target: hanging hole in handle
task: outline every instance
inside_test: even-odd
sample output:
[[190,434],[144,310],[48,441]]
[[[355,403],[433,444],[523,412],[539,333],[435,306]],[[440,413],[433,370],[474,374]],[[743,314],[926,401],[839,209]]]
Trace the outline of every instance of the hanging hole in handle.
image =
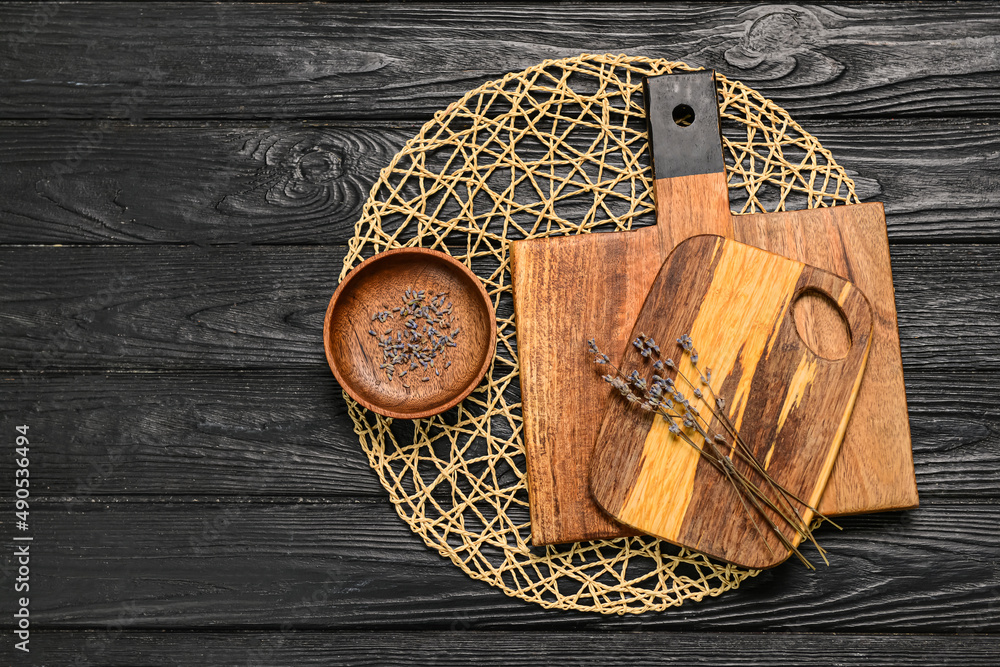
[[814,289],[806,289],[793,301],[792,308],[797,332],[807,347],[818,356],[830,360],[839,360],[846,356],[852,345],[851,335],[845,314],[838,304],[826,294]]
[[685,127],[689,126],[694,122],[695,116],[693,108],[685,104],[680,104],[675,106],[672,113],[672,117],[675,124],[681,127]]

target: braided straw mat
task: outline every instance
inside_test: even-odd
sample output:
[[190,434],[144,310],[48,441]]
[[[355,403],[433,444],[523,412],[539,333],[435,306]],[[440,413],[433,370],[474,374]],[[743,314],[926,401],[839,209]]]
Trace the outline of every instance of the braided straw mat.
[[[496,586],[507,594],[550,608],[616,614],[661,610],[733,589],[757,572],[711,561],[704,555],[647,537],[531,548],[514,317],[508,259],[509,240],[626,229],[653,223],[654,211],[642,92],[642,76],[696,69],[682,63],[638,57],[586,54],[562,60],[550,60],[485,84],[436,114],[382,171],[364,207],[340,277],[365,258],[388,248],[417,246],[445,251],[466,264],[482,279],[497,311],[498,341],[495,359],[484,381],[463,403],[442,415],[413,422],[389,419],[365,410],[345,396],[361,444],[400,516],[424,541],[472,577]],[[776,105],[742,83],[717,77],[731,205],[736,213],[801,209],[858,202],[852,181],[824,148]]]

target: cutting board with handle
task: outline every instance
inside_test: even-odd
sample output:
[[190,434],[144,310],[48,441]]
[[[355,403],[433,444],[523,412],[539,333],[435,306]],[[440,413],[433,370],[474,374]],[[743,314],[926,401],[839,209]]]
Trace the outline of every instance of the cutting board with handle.
[[[608,404],[591,459],[591,491],[596,502],[615,519],[635,529],[745,567],[768,568],[784,561],[790,553],[755,508],[738,492],[730,477],[714,467],[696,448],[721,452],[777,505],[789,502],[807,526],[823,494],[847,428],[869,353],[874,317],[865,295],[853,284],[829,272],[745,244],[715,236],[695,236],[680,243],[665,261],[650,289],[629,337],[649,336],[661,346],[660,357],[674,361],[658,371],[652,367],[659,355],[644,357],[629,343],[619,355],[622,372],[637,371],[651,386],[654,373],[676,385],[675,402],[658,415],[616,396]],[[773,481],[792,494],[783,500],[747,460],[729,451],[734,439],[728,425],[735,425],[744,444]],[[839,330],[814,332],[810,312],[817,300],[825,301],[840,319]],[[669,425],[679,425],[685,411],[676,401],[687,399],[697,411],[705,433],[721,436],[727,444],[706,441],[691,424],[674,433]],[[778,514],[764,507],[770,521],[796,546],[801,536]],[[683,352],[677,341],[689,333],[699,357]],[[711,369],[711,381],[706,385],[699,379]],[[716,407],[715,398],[724,399],[722,410]]]
[[[510,245],[533,544],[539,545],[608,538],[637,534],[609,517],[589,495],[590,457],[610,391],[594,370],[584,342],[591,336],[609,350],[622,350],[647,293],[663,261],[680,241],[698,234],[729,236],[817,266],[853,280],[868,296],[877,315],[872,356],[840,456],[819,509],[828,516],[911,507],[917,504],[887,239],[880,203],[770,214],[730,215],[713,72],[703,71],[647,79],[647,110],[655,177],[656,225],[630,231],[516,241]],[[685,106],[694,120],[683,126],[673,120],[674,109]]]
[[[595,373],[584,342],[592,336],[617,351],[629,335],[644,298],[665,257],[679,241],[696,234],[732,235],[732,226],[719,132],[717,104],[713,71],[648,78],[646,95],[655,173],[656,225],[631,231],[526,240],[511,243],[510,250],[523,410],[523,420],[533,544],[539,545],[619,536],[630,533],[596,506],[588,491],[589,461],[608,391]],[[694,113],[694,121],[685,127],[672,120],[673,109],[684,104]],[[669,160],[666,147],[701,158]]]

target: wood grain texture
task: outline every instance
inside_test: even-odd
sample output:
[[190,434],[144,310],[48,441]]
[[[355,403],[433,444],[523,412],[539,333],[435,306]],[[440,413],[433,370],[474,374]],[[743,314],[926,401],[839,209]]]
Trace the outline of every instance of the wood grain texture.
[[[978,635],[968,636],[908,636],[852,634],[704,633],[564,632],[535,633],[529,647],[520,632],[476,632],[467,621],[456,620],[449,630],[430,632],[256,632],[238,633],[210,632],[172,632],[42,631],[37,634],[39,647],[32,652],[43,664],[70,664],[81,657],[112,667],[142,667],[167,664],[257,665],[284,664],[306,667],[334,664],[351,667],[408,662],[416,656],[436,667],[475,665],[485,667],[544,667],[554,662],[575,667],[606,666],[608,652],[627,653],[635,659],[660,664],[689,664],[701,661],[722,667],[769,667],[776,663],[789,664],[789,655],[795,655],[793,664],[809,667],[826,667],[831,664],[847,667],[901,667],[924,664],[929,655],[942,664],[991,665],[1000,649],[1000,637]],[[664,654],[663,645],[670,645],[670,654]]]
[[875,330],[868,363],[844,442],[830,481],[818,507],[821,513],[835,515],[914,507],[919,503],[913,468],[911,442],[888,244],[881,207],[878,203],[857,206],[765,215],[737,216],[734,220],[737,240],[822,268],[852,281],[867,297],[873,309]]
[[1000,609],[996,604],[1000,583],[992,556],[1000,547],[1000,537],[992,528],[1000,516],[1000,505],[987,502],[926,504],[912,513],[871,515],[844,519],[844,532],[824,529],[818,537],[832,554],[831,566],[814,573],[799,567],[776,568],[745,582],[740,589],[686,608],[637,618],[554,612],[510,597],[465,575],[412,534],[388,502],[351,500],[336,503],[260,500],[253,502],[207,497],[184,502],[111,498],[81,505],[68,513],[63,503],[41,503],[31,511],[37,534],[46,536],[45,548],[33,553],[32,574],[39,591],[32,607],[33,630],[102,628],[130,613],[128,631],[197,628],[201,631],[277,629],[286,623],[297,631],[448,629],[462,623],[479,630],[637,629],[731,632],[735,626],[745,631],[888,632],[1000,632]]
[[532,539],[535,546],[604,538],[630,533],[608,518],[595,503],[588,490],[590,455],[609,393],[606,385],[596,382],[584,341],[594,337],[615,356],[623,349],[649,288],[660,267],[658,258],[670,252],[676,240],[692,233],[731,233],[730,213],[720,202],[726,203],[725,174],[717,173],[656,180],[655,185],[658,204],[657,225],[632,231],[518,241],[511,244],[511,281],[513,285],[523,409],[525,447],[528,461],[528,481],[532,515]]
[[[252,499],[266,496],[291,498],[388,498],[358,445],[339,386],[325,364],[319,358],[310,368],[294,367],[278,370],[183,371],[35,372],[0,375],[0,404],[6,408],[0,427],[9,430],[26,417],[41,440],[60,444],[36,451],[31,465],[36,472],[35,495],[63,499],[71,506],[109,497],[141,498],[211,496]],[[989,374],[909,370],[906,379],[917,478],[924,501],[994,502],[1000,500],[1000,405],[993,398],[993,383]]]
[[277,248],[267,249],[153,246],[110,248],[10,248],[0,260],[0,276],[7,287],[0,324],[7,346],[0,350],[1,364],[8,369],[158,367],[275,368],[291,364],[312,365],[324,359],[321,334],[326,307],[338,283],[346,248]]
[[161,3],[106,3],[61,5],[50,12],[28,3],[8,7],[0,34],[0,86],[6,92],[0,112],[5,118],[239,118],[427,118],[479,84],[548,59],[578,55],[582,50],[662,57],[714,68],[757,89],[796,117],[991,115],[1000,107],[995,55],[1000,38],[1000,21],[991,2],[947,3],[750,6],[718,3],[636,8],[618,6],[540,7],[493,5],[472,10],[444,5],[261,5]]
[[[608,389],[593,382],[593,373],[583,341],[592,336],[605,336],[617,341],[625,341],[657,268],[645,258],[650,247],[659,244],[657,229],[650,227],[631,232],[543,239],[511,243],[511,274],[515,292],[515,310],[526,457],[533,543],[538,545],[622,535],[623,527],[608,517],[592,500],[588,490],[589,451],[601,419]],[[551,287],[534,289],[523,286],[564,284],[557,298],[551,294]],[[614,265],[614,272],[598,269]]]
[[[321,335],[324,312],[336,284],[345,250],[339,247],[223,248],[165,247],[23,247],[0,249],[0,283],[8,288],[0,297],[0,368],[10,370],[75,369],[220,369],[314,367],[324,364]],[[1000,263],[996,245],[953,245],[901,246],[893,249],[892,261],[904,369],[949,373],[989,373],[1000,370],[1000,340],[994,335],[1000,323],[1000,306],[994,296],[1000,288]],[[508,318],[512,312],[501,302],[498,314]],[[928,275],[941,279],[929,284]]]
[[[1000,237],[1000,194],[996,7],[990,2],[756,6],[715,3],[644,7],[597,5],[261,5],[165,3],[6,4],[0,26],[0,116],[24,120],[0,124],[0,244],[154,244],[152,248],[8,248],[0,253],[0,362],[6,431],[26,415],[44,437],[35,480],[53,502],[37,509],[46,540],[31,571],[41,577],[33,604],[59,612],[31,630],[38,664],[358,664],[431,661],[441,664],[603,664],[609,649],[654,662],[741,664],[994,664],[999,627],[996,530],[1000,466],[998,252]],[[376,173],[430,115],[481,82],[551,57],[575,54],[590,51],[630,52],[712,65],[777,99],[849,170],[863,199],[886,202],[921,509],[845,519],[845,533],[824,530],[819,538],[836,552],[832,569],[811,574],[794,567],[769,570],[732,593],[661,614],[610,619],[552,612],[509,599],[461,574],[415,539],[398,519],[364,460],[316,334],[342,259],[345,244]],[[128,286],[108,284],[119,267],[137,278]],[[325,167],[339,151],[346,157],[340,179]],[[185,556],[206,535],[212,550],[200,557]],[[244,246],[264,243],[322,246],[277,250]],[[245,244],[217,253],[188,244]],[[72,169],[57,183],[51,169],[61,162]],[[343,125],[298,122],[336,116]],[[131,623],[129,600],[142,608]],[[331,495],[344,503],[313,504]]]
[[[609,392],[594,379],[565,361],[573,340],[593,336],[615,355],[623,345],[621,318],[637,314],[634,295],[651,283],[657,259],[650,259],[644,270],[640,258],[664,258],[678,241],[700,231],[726,235],[737,234],[737,239],[848,277],[856,277],[878,308],[878,335],[873,376],[863,390],[863,416],[851,429],[842,464],[836,464],[831,493],[823,499],[820,511],[829,516],[914,507],[917,499],[903,381],[889,251],[881,205],[876,204],[764,215],[730,216],[724,180],[708,178],[697,182],[686,179],[660,179],[655,182],[658,210],[659,248],[644,238],[648,228],[630,232],[633,236],[603,234],[587,241],[545,240],[544,251],[531,250],[538,241],[512,243],[512,278],[518,315],[521,364],[530,369],[521,377],[525,401],[525,440],[531,466],[538,471],[529,478],[533,494],[534,520],[540,523],[538,545],[629,534],[615,527],[584,493],[579,473],[587,474],[592,440],[600,422],[593,407],[606,401]],[[570,307],[540,298],[538,286],[558,284],[560,275],[588,276],[584,290],[560,299],[573,299]],[[594,267],[607,265],[615,252],[627,269],[608,279],[606,271],[594,276]],[[629,239],[629,245],[601,247],[602,243],[622,243],[616,237]],[[570,424],[555,415],[582,415]],[[888,453],[873,458],[873,449]],[[519,293],[520,285],[528,285],[526,294]]]
[[[0,123],[0,244],[229,244],[340,244],[349,241],[366,195],[381,169],[420,127],[419,122],[311,123],[124,123],[52,121]],[[810,121],[807,126],[853,177],[861,199],[884,201],[892,244],[1000,240],[1000,165],[991,157],[1000,150],[1000,120],[960,118]],[[740,129],[723,121],[723,132],[735,140]],[[588,211],[566,208],[566,217],[582,219]],[[741,209],[740,191],[731,191],[733,209]],[[565,140],[583,152],[572,133]]]
[[[681,242],[666,259],[646,298],[629,338],[648,335],[662,345],[662,357],[674,359],[678,369],[661,371],[703,416],[706,433],[734,442],[725,424],[734,424],[746,448],[776,483],[807,504],[791,501],[796,511],[808,525],[826,486],[847,427],[869,353],[872,334],[872,311],[865,296],[852,284],[825,271],[744,244],[714,236],[696,236]],[[677,421],[644,410],[616,396],[609,402],[591,458],[591,491],[596,502],[619,521],[638,530],[746,567],[761,569],[780,564],[791,554],[758,513],[745,507],[748,501],[694,447],[713,453],[721,446],[703,440],[691,427],[684,438],[667,431]],[[798,334],[794,313],[799,295],[813,290],[838,304],[852,343],[842,359],[824,359],[811,350]],[[627,345],[618,365],[626,374],[636,370],[652,386],[652,358],[644,359],[633,345]],[[768,489],[767,481],[745,461],[733,456],[734,467],[759,488]],[[801,537],[778,513],[767,511],[767,518],[796,546]],[[683,378],[700,386],[698,377],[713,369],[712,391],[701,401]],[[700,355],[697,364],[673,342],[689,333]],[[726,422],[714,416],[716,396],[725,401]],[[783,499],[772,491],[764,494],[781,507]],[[666,412],[680,416],[685,410],[671,405]],[[719,456],[730,454],[724,445]]]
[[32,451],[32,495],[65,497],[68,508],[102,496],[279,495],[322,497],[388,497],[358,444],[340,388],[327,365],[318,359],[311,369],[250,372],[108,372],[73,374],[55,373],[0,376],[0,403],[6,407],[0,423],[12,430],[16,422],[27,419],[40,442],[60,443]]

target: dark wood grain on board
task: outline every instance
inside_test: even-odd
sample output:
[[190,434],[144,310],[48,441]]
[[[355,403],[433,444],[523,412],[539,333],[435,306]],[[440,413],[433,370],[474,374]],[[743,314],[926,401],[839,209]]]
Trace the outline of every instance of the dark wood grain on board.
[[[325,498],[375,497],[388,499],[357,441],[340,390],[328,368],[319,360],[312,368],[268,371],[54,372],[0,375],[0,401],[10,412],[0,425],[10,431],[18,418],[30,419],[41,441],[60,443],[34,452],[35,494],[46,498],[64,498],[73,505],[116,495],[140,498],[206,496],[252,498],[266,496]],[[906,382],[918,482],[923,499],[1000,502],[1000,404],[994,398],[994,384],[989,375],[914,370],[907,373]]]
[[284,632],[149,632],[93,630],[89,631],[40,631],[37,659],[46,664],[69,664],[80,657],[112,667],[141,667],[168,664],[243,664],[250,665],[283,664],[305,667],[335,664],[350,667],[410,662],[415,654],[426,664],[438,667],[513,667],[546,666],[558,658],[559,664],[574,667],[601,667],[607,664],[607,653],[628,654],[632,659],[659,665],[703,663],[726,667],[769,667],[775,664],[792,664],[808,667],[901,667],[925,664],[929,655],[940,664],[991,665],[1000,650],[1000,639],[994,636],[888,635],[840,634],[817,637],[811,634],[718,632],[705,633],[661,632],[560,632],[534,633],[529,644],[520,632],[481,632],[459,616],[448,630],[423,632]]
[[0,33],[0,86],[6,92],[0,113],[4,118],[366,118],[427,118],[480,84],[549,59],[574,56],[583,51],[660,57],[715,69],[758,90],[798,118],[866,116],[990,115],[1000,108],[995,54],[1000,44],[1000,20],[990,2],[935,3],[754,6],[719,3],[662,7],[506,5],[470,8],[441,5],[270,5],[158,3],[61,4],[50,8],[28,4],[7,7]]
[[[86,122],[0,123],[0,243],[136,244],[193,243],[343,244],[351,238],[363,202],[381,169],[420,127],[418,122],[319,124],[122,123]],[[1000,164],[990,156],[1000,151],[1000,121],[957,118],[860,121],[850,118],[840,121],[811,121],[806,125],[854,179],[859,198],[884,202],[892,244],[971,241],[1000,241]],[[740,192],[731,190],[733,211],[741,210]]]
[[1000,630],[1000,609],[995,605],[1000,582],[992,555],[1000,548],[1000,536],[993,528],[1000,517],[1000,503],[928,503],[913,512],[876,514],[843,519],[844,532],[826,528],[816,534],[831,554],[831,566],[814,573],[796,565],[768,570],[735,590],[674,611],[635,618],[548,611],[535,604],[511,598],[484,583],[471,579],[413,535],[385,500],[327,502],[222,500],[209,497],[184,502],[114,499],[80,504],[68,511],[63,503],[40,503],[32,512],[36,534],[47,536],[32,556],[32,583],[38,586],[31,617],[35,629],[98,629],[128,613],[131,630],[198,629],[273,629],[286,622],[298,630],[385,629],[447,629],[464,620],[478,629],[600,629],[629,628],[740,631],[993,632]]

